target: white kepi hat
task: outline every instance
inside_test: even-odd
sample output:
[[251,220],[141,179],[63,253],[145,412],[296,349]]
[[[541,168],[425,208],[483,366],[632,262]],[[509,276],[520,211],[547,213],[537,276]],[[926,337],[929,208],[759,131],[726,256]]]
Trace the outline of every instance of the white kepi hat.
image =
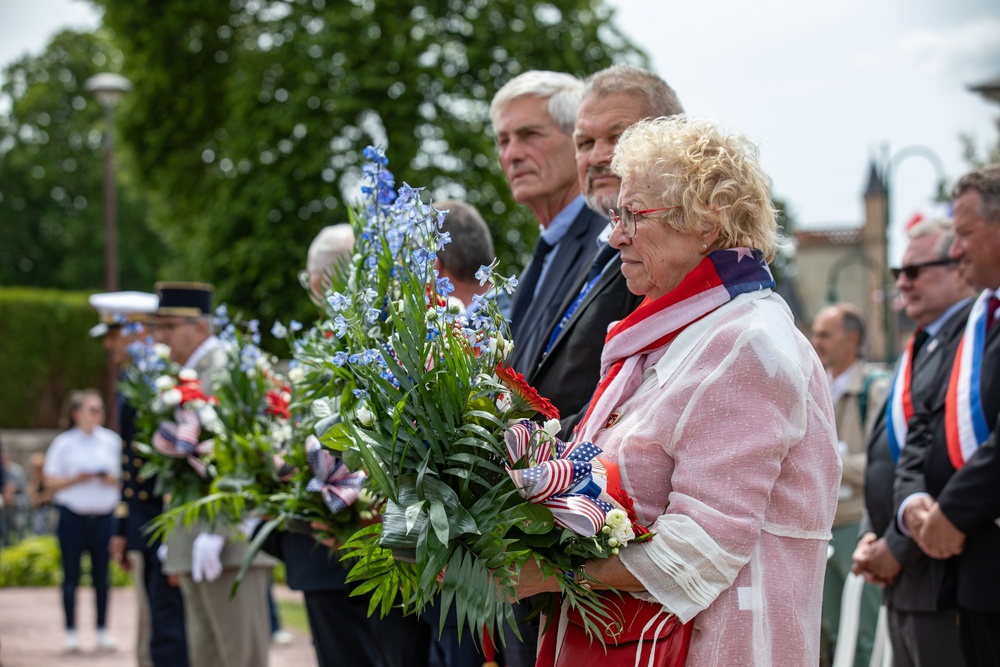
[[117,292],[101,293],[90,295],[88,300],[92,308],[97,311],[100,322],[89,330],[89,336],[94,337],[104,336],[112,327],[134,322],[151,322],[159,303],[158,297],[154,294],[134,291]]

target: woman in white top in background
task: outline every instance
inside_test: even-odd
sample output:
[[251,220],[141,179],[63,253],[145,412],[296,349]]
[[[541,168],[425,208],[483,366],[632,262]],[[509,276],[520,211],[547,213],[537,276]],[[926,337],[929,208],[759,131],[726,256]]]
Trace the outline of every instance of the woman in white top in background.
[[61,550],[64,579],[62,585],[66,627],[65,648],[71,651],[80,649],[75,620],[75,596],[81,572],[81,558],[84,552],[90,552],[91,574],[96,600],[98,648],[113,649],[117,643],[106,631],[109,583],[109,556],[108,547],[112,532],[113,512],[120,499],[119,482],[121,439],[116,433],[103,427],[105,412],[102,398],[95,389],[72,391],[64,408],[63,425],[70,427],[54,439],[46,454],[44,474],[46,487],[54,492],[54,501],[59,511],[58,538]]

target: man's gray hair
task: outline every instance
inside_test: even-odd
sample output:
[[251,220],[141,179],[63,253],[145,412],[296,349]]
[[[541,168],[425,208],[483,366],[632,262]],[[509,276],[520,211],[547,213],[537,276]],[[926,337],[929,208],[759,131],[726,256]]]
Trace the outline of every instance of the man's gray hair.
[[952,222],[945,218],[936,217],[922,220],[911,227],[907,230],[908,239],[913,240],[932,234],[941,234],[937,249],[940,258],[947,258],[950,250],[955,238]]
[[674,90],[660,77],[649,71],[626,64],[616,64],[595,73],[586,79],[583,99],[600,98],[616,94],[625,94],[635,96],[642,101],[642,113],[644,118],[652,118],[682,114],[684,110]]
[[351,254],[354,243],[354,235],[351,226],[346,223],[324,227],[314,239],[309,247],[307,257],[307,271],[310,277],[319,277],[324,278],[329,275],[335,264]]
[[521,97],[536,97],[548,100],[547,109],[550,117],[564,135],[572,136],[578,109],[583,96],[584,83],[576,77],[565,73],[540,70],[531,70],[515,77],[505,84],[495,95],[490,105],[490,116],[492,123],[496,126],[503,111],[512,102]]
[[450,234],[450,243],[446,244],[437,254],[442,266],[459,280],[470,283],[476,279],[476,274],[480,267],[491,263],[494,258],[494,248],[490,231],[487,224],[476,208],[469,204],[455,200],[442,200],[433,204],[435,209],[448,212],[441,227],[441,231]]

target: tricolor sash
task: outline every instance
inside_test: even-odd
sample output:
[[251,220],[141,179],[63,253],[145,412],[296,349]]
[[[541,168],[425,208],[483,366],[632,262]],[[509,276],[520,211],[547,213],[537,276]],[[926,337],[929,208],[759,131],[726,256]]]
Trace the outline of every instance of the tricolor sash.
[[908,431],[908,423],[913,414],[913,407],[911,391],[913,360],[913,352],[915,336],[911,336],[906,349],[900,358],[887,403],[886,410],[886,430],[889,448],[894,463],[898,463],[899,455],[905,444]]
[[981,397],[981,383],[982,361],[987,331],[987,305],[994,290],[984,290],[973,305],[955,356],[945,404],[945,426],[947,447],[950,460],[956,470],[961,468],[964,464],[988,438],[990,434],[985,417]]

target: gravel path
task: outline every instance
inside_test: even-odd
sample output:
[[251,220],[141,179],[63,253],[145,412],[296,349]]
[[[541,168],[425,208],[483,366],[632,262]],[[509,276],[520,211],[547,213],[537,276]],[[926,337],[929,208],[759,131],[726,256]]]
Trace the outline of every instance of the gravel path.
[[[116,651],[97,651],[94,624],[93,589],[81,587],[78,592],[77,610],[81,649],[78,653],[65,653],[63,647],[61,593],[58,588],[1,588],[0,593],[0,666],[5,667],[133,667],[137,664],[134,647],[136,627],[135,597],[133,588],[112,588],[109,606],[109,632],[120,642]],[[296,640],[289,646],[272,646],[270,653],[270,667],[316,667],[316,661],[309,635],[291,630]],[[278,600],[301,599],[300,594],[275,585],[274,594]]]

